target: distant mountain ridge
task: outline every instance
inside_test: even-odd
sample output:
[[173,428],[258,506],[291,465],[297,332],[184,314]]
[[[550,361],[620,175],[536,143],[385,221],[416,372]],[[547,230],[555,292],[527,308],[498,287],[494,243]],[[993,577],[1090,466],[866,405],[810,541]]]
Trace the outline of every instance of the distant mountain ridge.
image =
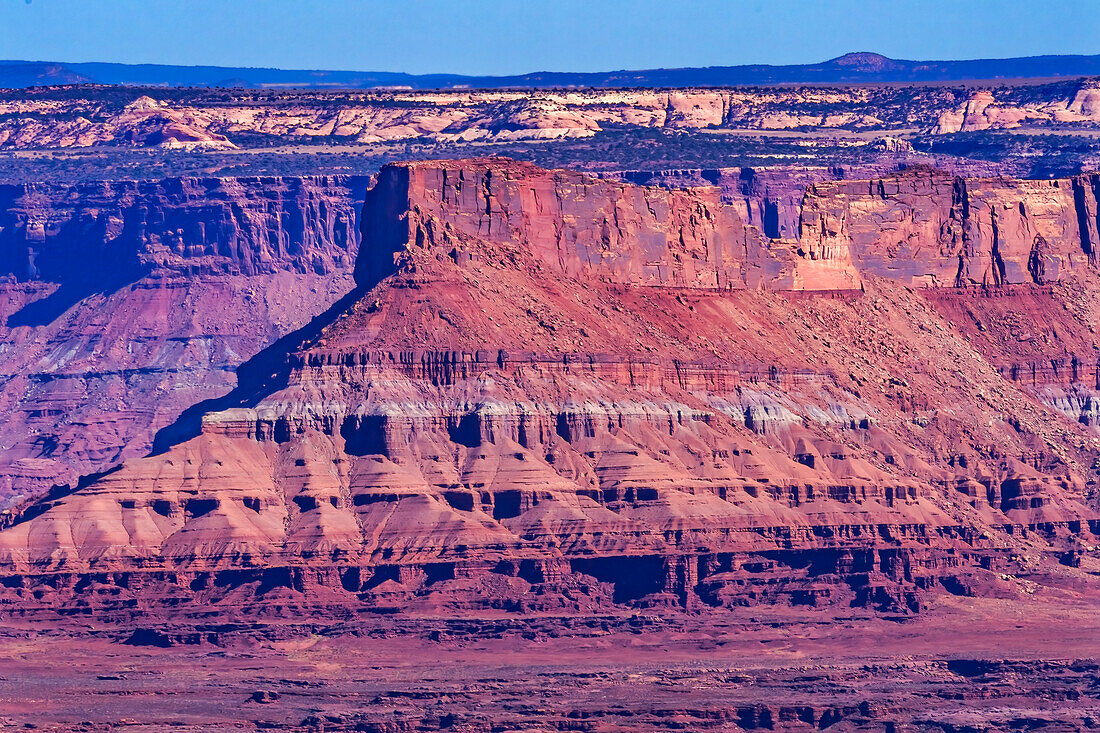
[[412,75],[407,73],[202,66],[138,65],[93,62],[77,63],[31,61],[0,61],[0,87],[12,88],[81,83],[116,85],[185,87],[303,88],[355,88],[406,87],[414,89],[459,88],[636,87],[733,86],[802,83],[922,82],[1003,79],[1100,76],[1100,55],[1058,55],[953,61],[917,61],[892,59],[877,53],[854,52],[817,64],[789,65],[748,65],[592,72],[542,72],[505,76],[470,76],[454,74]]

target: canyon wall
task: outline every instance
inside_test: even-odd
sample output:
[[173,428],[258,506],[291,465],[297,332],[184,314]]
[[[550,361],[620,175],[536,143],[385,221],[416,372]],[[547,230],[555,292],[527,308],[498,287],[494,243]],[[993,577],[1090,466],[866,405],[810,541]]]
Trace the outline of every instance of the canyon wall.
[[771,240],[736,207],[724,204],[720,188],[677,189],[637,186],[565,171],[547,171],[528,164],[488,160],[451,164],[431,162],[386,169],[378,188],[369,193],[363,219],[366,230],[383,233],[396,244],[369,248],[356,266],[359,280],[370,283],[393,268],[390,252],[407,246],[443,251],[453,249],[452,259],[485,256],[484,242],[532,253],[541,263],[571,277],[592,278],[615,284],[714,289],[764,288],[786,290],[859,287],[858,275],[844,252],[813,262],[800,257],[781,241]]
[[[773,603],[917,613],[936,594],[1024,597],[1037,591],[1076,594],[1097,566],[1099,436],[1089,420],[1094,416],[1100,284],[1090,258],[1095,178],[1050,182],[970,181],[919,169],[876,181],[820,183],[807,193],[800,240],[773,240],[720,201],[721,191],[647,189],[499,159],[388,165],[365,199],[355,295],[326,316],[288,361],[289,374],[256,387],[254,399],[204,414],[202,434],[12,509],[0,533],[0,605],[4,613],[152,613],[198,618],[227,609],[248,616],[485,610],[572,613],[643,607],[718,608]],[[995,268],[985,287],[912,287],[959,282],[945,274],[958,259]],[[1044,269],[1013,267],[1041,236]]]
[[868,181],[847,181],[816,184],[807,190],[801,217],[801,247],[812,256],[827,256],[838,248],[846,249],[864,273],[873,273],[912,284],[934,286],[999,285],[1057,281],[1062,274],[1095,264],[1097,189],[1100,179],[1094,174],[1054,180],[970,179],[953,177],[931,169],[914,169],[901,176]]
[[762,231],[765,236],[775,239],[798,238],[802,200],[808,187],[819,182],[850,179],[863,180],[893,174],[906,164],[901,156],[890,161],[857,166],[823,166],[697,169],[676,169],[660,171],[625,171],[606,175],[637,185],[677,188],[717,186],[721,191],[723,203],[737,208],[739,216]]
[[[373,283],[392,266],[391,253],[405,246],[453,249],[452,258],[470,257],[464,239],[518,246],[534,253],[541,262],[570,276],[591,277],[617,284],[716,289],[831,290],[858,288],[863,274],[874,274],[916,285],[957,286],[1056,282],[1062,273],[1080,269],[1091,263],[1097,235],[1097,192],[1100,180],[1095,174],[1047,181],[965,178],[919,166],[870,180],[813,181],[812,174],[776,181],[761,194],[752,173],[742,173],[738,196],[730,186],[688,189],[642,187],[561,171],[549,172],[516,162],[453,166],[431,162],[392,168],[368,199],[364,225],[397,243],[370,249],[358,265],[360,279]],[[796,225],[790,202],[801,187]]]
[[[233,140],[248,135],[325,140],[339,137],[366,144],[421,138],[442,142],[490,140],[499,142],[587,137],[623,125],[651,128],[698,129],[718,126],[775,129],[821,126],[828,128],[872,128],[884,125],[875,115],[881,105],[865,89],[809,89],[713,90],[709,89],[529,91],[363,92],[356,94],[295,91],[262,95],[228,92],[232,101],[204,99],[201,92],[193,99],[154,100],[155,89],[123,106],[106,105],[94,92],[83,98],[71,96],[63,100],[29,97],[0,101],[0,147],[20,148],[152,145],[187,148],[234,149]],[[949,93],[935,108],[956,101]],[[915,113],[928,116],[919,104]]]
[[38,184],[0,187],[0,409],[8,416],[0,428],[0,500],[33,494],[148,451],[155,432],[172,422],[186,407],[233,389],[237,367],[280,337],[305,325],[353,287],[350,274],[359,242],[358,219],[366,178],[175,179],[57,186]]
[[795,239],[799,237],[803,199],[808,188],[819,183],[851,180],[862,181],[892,177],[904,170],[922,166],[936,168],[952,175],[967,178],[993,178],[1003,173],[998,164],[992,162],[913,153],[897,152],[874,161],[860,164],[824,166],[810,165],[787,165],[701,169],[673,169],[654,171],[622,171],[601,174],[601,177],[614,178],[638,185],[678,188],[716,186],[721,190],[723,203],[735,207],[744,221],[761,229],[765,236],[774,239]]
[[1100,116],[1100,84],[1092,79],[1083,81],[1069,96],[1058,99],[1035,99],[1024,102],[1006,102],[997,98],[998,94],[1004,95],[1004,90],[976,90],[964,101],[955,108],[943,110],[931,130],[931,134],[945,134],[995,129],[1011,129],[1025,126],[1040,127],[1046,124],[1094,124]]

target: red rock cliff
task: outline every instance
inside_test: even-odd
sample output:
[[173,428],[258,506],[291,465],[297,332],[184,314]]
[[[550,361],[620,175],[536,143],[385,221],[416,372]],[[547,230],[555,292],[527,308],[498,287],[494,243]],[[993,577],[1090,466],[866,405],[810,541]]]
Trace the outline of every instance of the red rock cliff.
[[0,187],[0,410],[7,416],[0,429],[0,502],[13,495],[33,495],[56,483],[74,483],[77,476],[147,452],[154,433],[190,405],[234,388],[234,369],[277,338],[305,324],[352,287],[350,273],[358,245],[358,215],[367,179],[320,177],[315,178],[185,179],[55,186],[34,184]]
[[815,260],[799,257],[788,245],[765,237],[757,225],[747,223],[736,207],[723,205],[719,188],[680,190],[637,186],[566,171],[548,171],[515,161],[490,160],[416,163],[385,167],[379,177],[379,186],[368,195],[364,215],[364,232],[379,239],[358,262],[357,277],[369,285],[393,268],[390,252],[433,250],[459,260],[484,255],[483,247],[467,245],[471,239],[515,248],[570,277],[594,278],[612,284],[712,289],[838,289],[858,287],[858,278],[844,252]]
[[915,169],[896,176],[867,181],[843,181],[814,184],[806,191],[800,223],[800,239],[803,249],[812,256],[847,248],[860,271],[925,286],[957,286],[1055,282],[1065,273],[1095,265],[1097,174],[1045,181],[1001,179],[965,179],[929,169]]
[[393,269],[392,253],[432,252],[459,260],[482,255],[484,242],[514,247],[569,276],[591,278],[614,284],[715,289],[819,290],[858,288],[862,274],[878,275],[925,287],[1057,282],[1063,273],[1089,266],[1097,240],[1096,175],[1046,181],[964,178],[919,166],[879,179],[813,182],[802,197],[796,228],[786,240],[775,236],[795,226],[780,223],[778,207],[773,215],[744,204],[717,188],[669,189],[636,186],[563,171],[545,171],[526,164],[487,160],[456,163],[420,163],[384,168],[377,188],[369,194],[364,214],[364,230],[378,241],[358,263],[359,280],[371,285]]
[[[702,191],[660,193],[496,160],[387,167],[367,201],[357,277],[365,291],[293,357],[289,378],[249,404],[205,415],[202,435],[74,488],[19,506],[0,533],[0,600],[6,613],[93,610],[199,614],[230,607],[241,613],[467,609],[582,611],[620,606],[736,606],[767,602],[916,611],[935,593],[1028,593],[1017,577],[1031,567],[1052,570],[1029,576],[1065,591],[1089,580],[1100,524],[1095,495],[1100,438],[1083,417],[1096,394],[1097,273],[1076,263],[1059,270],[1059,282],[980,289],[915,289],[895,278],[864,274],[862,291],[800,293],[751,288],[732,274],[771,267],[772,243],[727,261],[729,232],[752,232]],[[792,282],[805,262],[870,268],[872,247],[851,228],[817,250],[793,243],[768,289]],[[872,219],[891,190],[865,183],[851,192],[848,223]],[[1052,366],[1028,372],[1008,366],[1016,361]],[[956,201],[954,182],[933,200]]]

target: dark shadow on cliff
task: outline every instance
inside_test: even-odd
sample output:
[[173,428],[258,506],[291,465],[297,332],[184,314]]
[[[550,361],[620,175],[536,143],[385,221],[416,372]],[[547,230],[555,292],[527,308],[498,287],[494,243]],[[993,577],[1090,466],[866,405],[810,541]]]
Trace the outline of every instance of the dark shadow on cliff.
[[123,466],[117,465],[105,470],[84,475],[79,478],[75,486],[71,486],[67,484],[54,484],[46,494],[30,498],[0,513],[0,530],[4,530],[35,518],[41,515],[54,506],[56,502],[120,470]]
[[[282,337],[239,366],[237,370],[238,386],[224,396],[205,400],[189,407],[171,424],[161,429],[154,438],[150,456],[164,453],[173,446],[198,436],[201,432],[202,417],[207,413],[237,407],[254,406],[264,397],[288,385],[291,368],[289,356],[306,347],[317,339],[324,328],[334,322],[371,288],[358,286],[304,326]],[[122,469],[120,464],[101,471],[81,476],[75,485],[55,485],[44,495],[32,497],[0,514],[0,531],[37,517],[52,507],[58,501]]]
[[201,433],[202,418],[205,414],[228,409],[254,406],[262,399],[288,385],[291,368],[289,356],[316,341],[322,331],[383,280],[393,274],[398,266],[394,256],[408,239],[408,224],[402,213],[407,200],[408,172],[405,168],[391,168],[382,170],[376,185],[365,193],[360,225],[361,239],[354,272],[356,287],[301,328],[280,338],[237,368],[237,387],[224,396],[203,401],[189,407],[171,424],[161,429],[154,438],[150,455],[159,455],[173,446],[197,436]]
[[54,292],[47,296],[29,303],[8,317],[6,324],[8,328],[23,326],[38,327],[50,324],[83,300],[94,295],[108,295],[132,284],[149,274],[147,267],[116,265],[111,267],[93,270],[68,277],[62,283]]
[[320,336],[323,329],[332,323],[364,295],[368,288],[358,286],[304,326],[280,338],[237,367],[237,386],[224,396],[201,401],[184,410],[175,421],[157,432],[149,455],[160,455],[175,445],[200,435],[203,416],[208,413],[234,408],[254,406],[263,398],[287,386],[291,370],[290,355],[306,347]]
[[237,367],[237,387],[222,397],[205,400],[189,407],[171,424],[157,432],[149,455],[160,455],[175,445],[200,435],[204,414],[228,409],[254,406],[263,398],[287,386],[291,370],[289,356],[315,342],[324,328],[334,322],[355,303],[382,281],[396,272],[397,264],[394,256],[408,239],[407,220],[401,215],[407,200],[408,171],[400,167],[383,169],[375,186],[366,191],[359,224],[361,237],[354,273],[356,287],[303,327],[282,337]]

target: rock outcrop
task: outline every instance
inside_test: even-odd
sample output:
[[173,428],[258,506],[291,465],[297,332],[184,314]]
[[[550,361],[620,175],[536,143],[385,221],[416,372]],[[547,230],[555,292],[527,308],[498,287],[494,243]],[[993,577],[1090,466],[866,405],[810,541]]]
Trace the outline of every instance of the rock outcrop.
[[[1086,247],[1093,178],[1041,184],[946,180],[922,170],[875,182],[820,184],[808,193],[801,241],[769,239],[711,190],[649,189],[501,160],[389,165],[365,199],[355,302],[303,340],[286,376],[232,408],[205,414],[201,435],[13,509],[0,533],[0,601],[4,613],[264,614],[491,609],[573,612],[620,606],[728,607],[766,602],[918,611],[931,593],[1025,595],[1038,582],[1071,594],[1096,568],[1098,434],[1036,389],[1095,390],[1098,284]],[[960,254],[969,262],[1003,262],[1003,279],[990,281],[924,277]],[[1016,278],[1019,241],[1043,236],[1044,278]],[[1056,363],[1024,386],[1020,363]],[[911,248],[889,252],[903,229]]]
[[12,116],[0,122],[0,146],[12,148],[130,145],[232,149],[234,135],[246,134],[322,140],[333,137],[371,143],[424,138],[441,142],[487,140],[499,142],[587,137],[619,125],[677,129],[696,129],[719,126],[775,130],[811,126],[831,128],[866,128],[881,124],[865,91],[846,89],[767,89],[727,91],[689,88],[668,90],[522,91],[373,92],[331,97],[323,93],[290,92],[287,100],[249,93],[235,103],[174,100],[157,100],[155,89],[119,109],[105,109],[92,93],[87,100],[0,102],[0,111]]
[[845,247],[860,270],[917,285],[944,286],[989,285],[1055,282],[1065,273],[1095,264],[1096,196],[1100,179],[1095,174],[1047,181],[1000,179],[966,179],[919,167],[898,176],[869,181],[847,181],[817,184],[808,189],[801,212],[800,240],[803,251],[823,256]]
[[11,111],[39,112],[25,117],[17,117],[0,127],[0,145],[12,147],[44,147],[77,148],[107,145],[138,146],[193,150],[233,150],[238,148],[225,135],[213,130],[214,118],[200,109],[175,106],[143,95],[115,113],[106,115],[66,115],[64,120],[43,119],[42,111],[47,114],[61,112],[63,107],[51,104],[44,109],[36,109],[34,104],[15,105]]
[[304,326],[353,287],[351,271],[358,245],[358,216],[367,179],[319,177],[310,179],[181,179],[58,186],[36,184],[0,187],[0,408],[6,416],[0,429],[0,501],[35,494],[148,451],[154,435],[194,403],[229,392],[236,385],[235,369],[282,336]]
[[[891,152],[905,152],[909,143],[903,138],[923,130],[938,134],[1031,126],[1053,129],[1060,125],[1094,127],[1100,120],[1100,91],[1094,81],[1023,85],[1009,89],[974,89],[968,86],[821,86],[713,88],[526,90],[488,90],[327,92],[319,90],[175,90],[169,94],[157,89],[106,92],[102,89],[13,91],[0,95],[0,148],[20,149],[131,146],[224,150],[277,140],[372,144],[398,141],[448,143],[477,141],[508,142],[585,138],[626,126],[674,131],[729,129],[767,133],[784,130],[797,137],[812,129],[846,138],[846,145],[868,145]],[[851,132],[882,131],[878,140]]]
[[1053,124],[1082,124],[1093,126],[1100,122],[1100,84],[1095,80],[1086,80],[1073,91],[1072,96],[1060,98],[1010,102],[999,102],[992,90],[978,90],[956,108],[942,111],[931,130],[931,134],[942,134],[979,131],[993,129],[1012,129],[1027,126],[1040,127]]
[[[383,245],[364,252],[357,265],[357,278],[368,286],[393,270],[393,253],[410,243],[438,251],[454,250],[450,258],[456,262],[486,257],[485,244],[524,251],[544,266],[581,280],[592,278],[612,284],[722,290],[756,288],[782,290],[858,288],[859,279],[846,252],[837,251],[835,257],[801,258],[781,241],[769,239],[734,207],[723,205],[719,189],[680,190],[634,186],[563,171],[546,171],[527,164],[492,161],[451,166],[435,163],[413,164],[390,170],[368,198],[363,225],[373,232],[384,232]],[[408,211],[395,219],[393,211]]]

